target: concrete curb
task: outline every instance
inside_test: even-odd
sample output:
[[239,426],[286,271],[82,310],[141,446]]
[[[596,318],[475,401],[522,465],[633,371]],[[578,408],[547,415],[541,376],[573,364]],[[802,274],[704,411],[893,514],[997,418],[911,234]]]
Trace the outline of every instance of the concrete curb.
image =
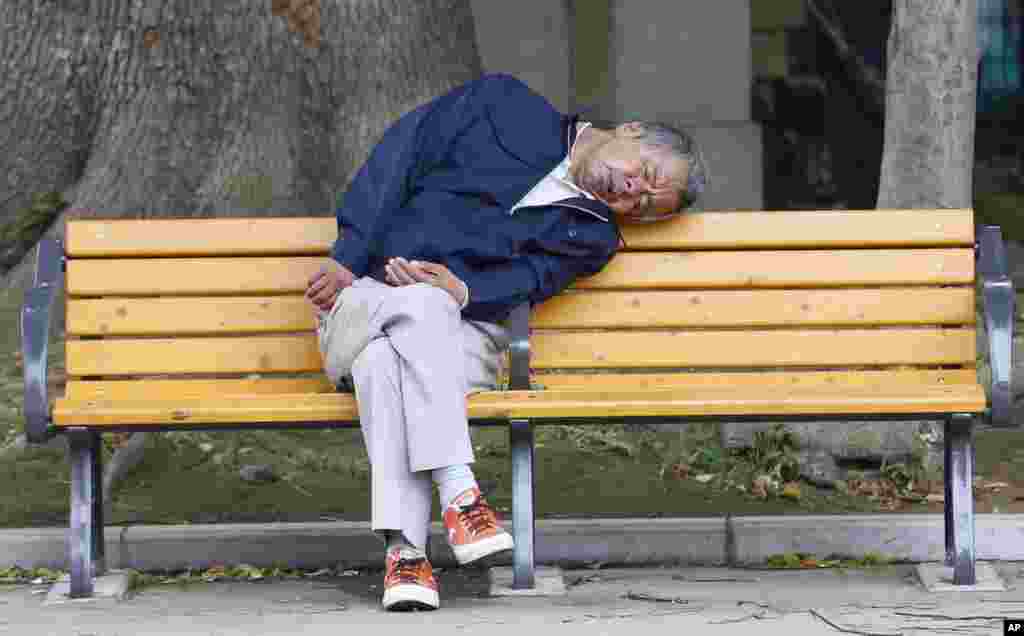
[[[749,565],[762,563],[772,554],[797,551],[822,556],[833,554],[860,556],[873,551],[895,559],[917,562],[940,561],[945,557],[942,515],[892,515],[804,515],[690,518],[573,519],[539,520],[536,526],[536,560],[539,565],[567,566],[598,563],[622,565]],[[368,522],[326,522],[316,523],[234,524],[162,526],[109,526],[105,529],[107,566],[111,569],[168,570],[206,567],[215,563],[244,563],[263,567],[277,565],[303,568],[380,566],[383,561],[383,543],[372,533]],[[0,530],[0,566],[43,567],[67,570],[67,530],[59,528]],[[977,558],[983,560],[1024,561],[1024,515],[986,514],[977,516],[976,529]],[[436,567],[456,566],[439,522],[431,528],[431,560]]]
[[[944,520],[942,515],[924,514],[893,514],[889,515],[831,515],[809,516],[799,515],[734,517],[729,521],[733,540],[730,547],[730,565],[747,565],[764,562],[769,555],[790,552],[802,552],[822,556],[837,554],[848,556],[862,556],[869,552],[877,552],[893,559],[914,562],[943,561],[945,556]],[[976,514],[975,530],[976,558],[980,560],[1024,560],[1024,515],[1002,514]]]

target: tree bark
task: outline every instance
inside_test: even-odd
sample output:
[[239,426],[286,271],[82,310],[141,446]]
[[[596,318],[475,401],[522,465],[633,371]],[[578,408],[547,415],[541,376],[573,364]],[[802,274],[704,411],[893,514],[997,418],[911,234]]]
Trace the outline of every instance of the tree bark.
[[[882,209],[973,208],[972,188],[977,76],[977,0],[894,0],[892,21],[887,50],[886,107],[884,143],[877,208]],[[920,422],[920,431],[928,440],[928,463],[940,465],[944,431],[941,422]]]
[[977,75],[977,0],[894,0],[892,26],[889,37],[885,137],[877,206],[882,209],[901,208],[972,208],[972,184]]
[[[4,0],[0,6],[0,145],[0,223],[10,222],[35,192],[58,191],[71,204],[47,233],[52,234],[70,217],[119,218],[333,215],[337,197],[389,123],[408,110],[481,73],[470,0],[321,0],[316,8],[299,11],[320,33],[298,33],[294,16],[272,15],[272,1],[243,0],[95,0],[75,3],[32,0]],[[29,257],[7,275],[7,288],[24,287],[30,275]]]
[[[2,0],[0,12],[0,176],[0,223],[14,223],[36,192],[60,192],[71,205],[45,233],[60,234],[66,218],[129,218],[240,216],[333,216],[337,198],[387,126],[403,113],[481,74],[470,0],[264,0],[92,0],[85,2]],[[103,487],[108,498],[122,474],[141,461],[146,433],[137,433],[108,463]],[[31,283],[33,259],[25,258],[6,275],[5,295],[14,297]],[[59,334],[64,321],[60,303],[54,321]]]

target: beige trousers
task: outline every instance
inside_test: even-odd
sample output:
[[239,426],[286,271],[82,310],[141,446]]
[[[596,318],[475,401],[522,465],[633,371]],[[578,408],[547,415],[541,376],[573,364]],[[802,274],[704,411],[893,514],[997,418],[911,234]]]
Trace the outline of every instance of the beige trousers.
[[443,289],[424,283],[394,287],[365,276],[340,292],[330,312],[319,313],[319,344],[327,376],[336,387],[354,386],[363,437],[371,467],[371,527],[374,532],[401,530],[412,544],[424,549],[430,520],[432,490],[431,469],[475,461],[469,433],[466,396],[474,392],[497,389],[509,340],[508,331],[494,323],[463,320],[455,299]]

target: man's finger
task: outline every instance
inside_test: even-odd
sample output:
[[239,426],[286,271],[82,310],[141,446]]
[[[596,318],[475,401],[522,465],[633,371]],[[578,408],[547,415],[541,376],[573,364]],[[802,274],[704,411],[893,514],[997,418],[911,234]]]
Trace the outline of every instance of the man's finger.
[[410,262],[402,260],[404,261],[401,261],[409,275],[417,282],[435,282],[435,276],[421,265],[418,261]]
[[327,265],[322,265],[317,272],[315,272],[309,279],[307,284],[311,285],[319,279],[324,276],[327,270]]
[[412,284],[418,281],[411,271],[404,259],[396,258],[389,263],[390,270],[395,278],[399,281],[400,284]]
[[333,304],[332,301],[335,295],[325,293],[318,296],[312,300],[317,306],[324,310],[329,310]]
[[333,296],[338,291],[330,285],[324,285],[323,289],[320,289],[319,291],[312,295],[314,302],[322,303]]
[[334,295],[336,296],[330,298],[326,301],[317,305],[321,310],[326,312],[331,310],[336,299],[338,295]]
[[317,280],[313,282],[307,290],[306,296],[311,298],[318,294],[330,281],[327,277],[322,277]]
[[410,265],[430,274],[435,275],[440,275],[440,266],[434,263],[419,261],[414,261],[410,263]]

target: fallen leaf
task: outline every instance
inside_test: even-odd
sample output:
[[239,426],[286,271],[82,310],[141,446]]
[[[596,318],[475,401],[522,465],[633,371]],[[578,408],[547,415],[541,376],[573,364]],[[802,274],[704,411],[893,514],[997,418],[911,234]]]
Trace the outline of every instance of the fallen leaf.
[[818,561],[813,558],[807,558],[809,559],[804,559],[799,562],[801,567],[806,568],[814,568],[818,567]]
[[925,498],[926,502],[931,503],[944,503],[944,495],[940,494],[928,494]]
[[768,494],[767,489],[770,482],[766,477],[758,477],[753,480],[751,487],[751,494],[761,499],[766,499]]
[[789,482],[784,485],[781,495],[783,497],[795,500],[801,499],[801,491],[798,482]]

